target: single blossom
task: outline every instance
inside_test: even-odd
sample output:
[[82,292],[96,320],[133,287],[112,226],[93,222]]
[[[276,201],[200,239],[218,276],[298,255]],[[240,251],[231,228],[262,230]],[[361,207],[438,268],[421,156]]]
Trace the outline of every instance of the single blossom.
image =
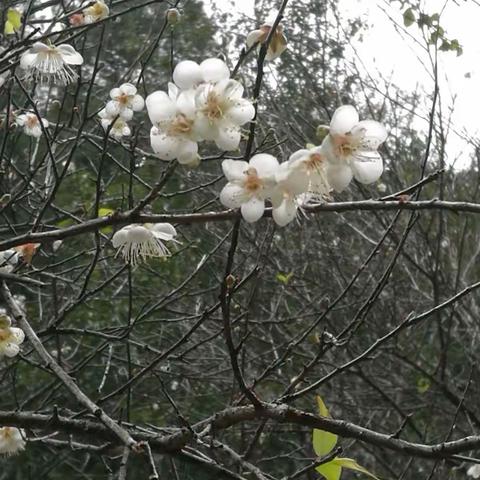
[[22,114],[16,117],[16,125],[23,127],[24,133],[27,135],[32,136],[37,138],[41,137],[42,133],[42,124],[44,129],[48,128],[49,122],[45,119],[40,118],[34,113],[30,112],[25,114]]
[[476,465],[472,465],[467,471],[467,475],[475,479],[480,479],[480,464],[474,464]]
[[107,5],[101,0],[97,0],[94,4],[86,8],[82,11],[84,18],[84,23],[89,24],[94,23],[105,18],[109,16],[109,9]]
[[199,133],[203,139],[214,141],[219,149],[228,151],[237,149],[241,139],[241,131],[240,127],[254,118],[255,114],[255,109],[253,103],[243,97],[244,88],[237,80],[226,79],[214,84],[205,84],[199,87],[196,92],[195,99],[197,114],[197,125]]
[[[279,24],[273,34],[269,44],[265,58],[268,60],[273,60],[279,57],[284,52],[287,47],[287,40],[283,32],[283,27]],[[268,23],[263,24],[260,28],[249,33],[246,39],[246,43],[249,48],[257,43],[261,44],[265,43],[272,28],[273,21],[272,24]]]
[[85,24],[85,18],[83,14],[84,13],[75,13],[77,14],[72,14],[72,15],[68,17],[69,22],[71,26],[80,26]]
[[0,314],[0,357],[5,356],[12,358],[18,354],[20,350],[19,345],[23,343],[25,336],[23,330],[11,326],[11,318],[4,314]]
[[203,61],[200,65],[193,61],[187,60],[181,61],[175,68],[173,74],[173,81],[181,90],[185,90],[196,87],[203,83],[215,83],[229,78],[230,74],[228,67],[222,60],[215,58],[210,58]]
[[145,103],[142,97],[137,94],[137,88],[133,85],[129,83],[125,83],[119,87],[111,90],[110,93],[111,100],[106,104],[106,111],[109,116],[113,118],[114,117],[119,116],[126,121],[132,120],[133,112],[141,111],[144,107]]
[[101,124],[105,131],[109,133],[109,135],[118,140],[125,136],[128,136],[132,133],[128,125],[124,119],[120,117],[113,117],[109,115],[105,108],[98,113],[101,120]]
[[166,11],[166,17],[169,25],[173,26],[177,24],[180,20],[181,19],[181,15],[178,9],[176,8],[171,8]]
[[198,158],[198,143],[200,139],[196,126],[195,93],[192,89],[181,92],[174,84],[169,83],[169,92],[155,91],[146,98],[146,106],[149,117],[153,125],[150,136],[152,148],[161,160],[177,159],[180,164],[191,164],[196,162]]
[[252,157],[248,163],[244,161],[226,160],[222,161],[222,169],[224,174],[228,181],[220,193],[220,200],[222,204],[229,208],[240,208],[242,216],[247,222],[255,222],[262,217],[265,209],[265,201],[271,194],[275,186],[275,176],[279,168],[279,164],[276,158],[268,154],[257,154]]
[[63,44],[58,46],[51,45],[47,45],[41,42],[36,42],[30,49],[23,53],[20,59],[20,65],[26,72],[27,78],[32,78],[42,83],[52,80],[64,84],[68,84],[76,79],[77,75],[72,67],[83,64],[83,58],[72,46]]
[[301,193],[308,192],[320,199],[328,196],[331,189],[327,176],[327,158],[322,146],[313,146],[312,148],[302,149],[295,152],[291,155],[288,162],[290,167],[289,172],[289,183],[295,183],[298,189],[304,188]]
[[141,261],[145,261],[148,257],[163,257],[171,255],[164,243],[166,241],[173,241],[177,233],[174,227],[168,223],[158,223],[156,224],[133,224],[125,226],[114,234],[112,238],[112,243],[114,248],[118,248],[117,256],[120,252],[126,262],[128,262],[135,266]]
[[15,250],[11,249],[5,250],[0,252],[0,272],[8,273],[12,271],[18,263],[19,256]]
[[0,454],[14,455],[25,449],[26,442],[25,437],[25,432],[22,430],[15,427],[0,427]]
[[378,122],[371,120],[359,121],[359,117],[355,108],[349,105],[345,105],[340,107],[335,111],[330,124],[329,134],[322,143],[323,149],[328,159],[327,174],[329,182],[335,190],[342,191],[350,182],[353,176],[359,183],[369,184],[375,182],[381,175],[383,171],[383,165],[381,156],[377,150],[387,137],[387,132],[384,126]]

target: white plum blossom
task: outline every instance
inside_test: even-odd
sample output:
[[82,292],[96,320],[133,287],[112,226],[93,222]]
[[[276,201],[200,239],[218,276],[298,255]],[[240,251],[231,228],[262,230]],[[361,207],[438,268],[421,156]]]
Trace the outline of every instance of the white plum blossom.
[[106,106],[106,113],[112,118],[119,116],[124,120],[127,121],[131,120],[133,116],[133,112],[141,111],[144,107],[145,102],[144,102],[143,97],[137,94],[137,88],[130,83],[126,83],[117,88],[113,88],[110,92],[110,96],[112,100],[109,101]]
[[42,133],[42,124],[44,129],[48,128],[49,123],[46,119],[40,118],[34,112],[30,112],[23,114],[16,116],[16,125],[23,127],[24,133],[27,135],[32,136],[37,138],[41,137]]
[[140,261],[144,261],[149,257],[165,257],[171,255],[164,243],[166,241],[173,241],[177,233],[174,227],[168,223],[161,223],[151,224],[147,224],[133,224],[125,226],[114,234],[112,238],[112,243],[114,248],[118,248],[117,255],[121,253],[125,261],[130,263],[135,267]]
[[14,455],[25,449],[26,444],[24,431],[15,427],[0,427],[0,454],[10,455]]
[[325,139],[322,146],[328,160],[327,175],[330,184],[336,191],[342,191],[350,182],[352,177],[361,183],[368,184],[375,182],[381,175],[383,171],[382,159],[377,148],[387,139],[387,132],[384,126],[378,122],[371,120],[359,121],[359,117],[355,108],[349,105],[345,105],[340,107],[335,111],[330,124],[329,134]]
[[255,109],[253,105],[249,100],[242,98],[244,90],[242,85],[237,81],[230,79],[226,79],[214,84],[204,84],[197,89],[195,100],[197,111],[197,125],[199,133],[204,139],[214,141],[219,149],[228,151],[237,149],[241,139],[241,132],[240,127],[254,118],[255,114]]
[[175,68],[173,74],[173,81],[181,90],[185,90],[196,87],[203,83],[216,83],[222,80],[227,80],[230,76],[230,72],[228,66],[222,60],[215,58],[210,58],[203,61],[200,65],[194,61],[186,60],[179,62]]
[[89,24],[94,23],[105,18],[109,16],[109,9],[107,5],[101,0],[97,0],[94,4],[86,8],[82,11],[84,18],[84,23]]
[[0,252],[0,272],[4,272],[7,273],[11,272],[18,263],[19,259],[18,253],[14,249],[5,250]]
[[180,164],[194,164],[198,158],[198,144],[199,138],[196,127],[195,90],[188,90],[180,92],[174,84],[169,83],[169,92],[155,91],[147,97],[146,104],[148,115],[153,125],[150,136],[152,148],[159,158],[163,160],[170,160],[177,159]]
[[70,83],[76,79],[77,75],[72,67],[83,64],[83,58],[72,46],[64,44],[57,46],[45,44],[41,42],[36,42],[30,49],[23,53],[20,59],[20,67],[25,70],[27,78],[32,78],[42,83],[52,80],[64,84]]
[[[270,41],[265,58],[268,60],[273,60],[279,57],[284,52],[287,47],[287,40],[283,32],[283,26],[278,25]],[[272,28],[273,22],[263,24],[260,28],[249,33],[246,39],[246,43],[249,48],[257,43],[261,44],[265,43]]]
[[124,119],[120,117],[113,117],[109,115],[106,109],[102,109],[98,114],[99,118],[100,116],[102,126],[106,132],[108,131],[109,135],[118,140],[125,136],[130,136],[131,132],[130,128]]
[[304,187],[302,192],[308,192],[321,199],[328,196],[331,189],[327,176],[327,158],[323,150],[322,146],[313,146],[310,148],[298,150],[291,155],[288,162],[290,166],[289,181],[297,183],[297,189],[302,189],[302,183]]
[[270,197],[275,186],[275,176],[279,168],[279,164],[276,158],[269,154],[257,154],[252,157],[249,162],[232,160],[225,160],[221,163],[224,174],[228,181],[220,193],[220,200],[222,204],[229,208],[240,208],[242,216],[247,222],[255,222],[262,217],[265,209],[265,200]]
[[474,464],[476,465],[472,465],[467,471],[467,475],[475,479],[480,479],[480,464]]
[[177,24],[180,20],[181,19],[181,15],[178,9],[176,8],[171,8],[166,11],[166,17],[169,25],[173,26]]
[[5,314],[0,314],[0,357],[6,356],[10,358],[14,357],[18,354],[20,350],[19,345],[23,343],[25,336],[23,330],[11,326],[11,319]]

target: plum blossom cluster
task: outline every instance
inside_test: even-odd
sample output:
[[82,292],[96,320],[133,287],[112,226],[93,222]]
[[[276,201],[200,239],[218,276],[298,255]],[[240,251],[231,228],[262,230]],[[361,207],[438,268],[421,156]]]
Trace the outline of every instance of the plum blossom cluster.
[[24,332],[20,328],[12,327],[12,323],[10,317],[4,313],[0,313],[0,358],[5,356],[10,358],[14,357],[19,353],[20,349],[19,345],[23,343],[25,337]]
[[113,88],[110,92],[110,98],[105,107],[98,114],[101,120],[102,127],[109,132],[109,135],[117,139],[131,135],[131,130],[127,122],[132,119],[134,113],[143,110],[145,103],[143,97],[137,94],[137,89],[132,83],[126,83],[117,88]]
[[25,438],[25,432],[22,430],[15,427],[0,427],[0,454],[8,455],[14,455],[25,449],[26,442]]
[[173,73],[173,83],[169,83],[168,92],[155,91],[146,98],[146,105],[149,117],[153,125],[150,133],[151,147],[161,160],[176,160],[182,164],[196,164],[198,160],[198,144],[203,141],[213,141],[220,150],[229,151],[237,149],[241,139],[241,126],[253,119],[256,113],[253,103],[243,97],[244,89],[239,82],[230,78],[230,72],[224,61],[214,58],[209,58],[198,64],[192,61],[186,60],[179,63]]
[[147,257],[165,257],[171,254],[163,242],[170,241],[175,241],[174,239],[177,234],[176,230],[170,223],[157,223],[155,224],[131,224],[122,228],[115,233],[112,238],[112,243],[114,248],[118,248],[117,255],[121,254],[125,261],[135,266],[141,261],[145,261]]
[[331,121],[328,134],[321,145],[299,150],[292,154],[288,160],[280,164],[274,156],[265,153],[254,155],[248,162],[237,160],[223,160],[222,169],[228,182],[220,192],[220,202],[228,208],[240,208],[242,216],[247,222],[256,222],[264,215],[265,201],[269,200],[272,206],[272,216],[278,225],[285,226],[296,217],[298,209],[304,202],[326,199],[332,190],[339,192],[345,189],[354,178],[361,183],[368,184],[375,182],[383,173],[383,163],[378,148],[386,140],[387,134],[385,127],[378,122],[371,120],[359,121],[358,113],[353,106],[345,105],[336,110]]

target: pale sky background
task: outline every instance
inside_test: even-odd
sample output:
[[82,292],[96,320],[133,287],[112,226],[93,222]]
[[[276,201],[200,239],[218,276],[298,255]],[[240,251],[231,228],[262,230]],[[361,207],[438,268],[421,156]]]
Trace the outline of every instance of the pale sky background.
[[[439,24],[445,29],[449,39],[457,38],[464,49],[464,54],[458,58],[454,52],[440,52],[439,57],[439,80],[443,111],[446,116],[455,97],[451,129],[447,144],[447,161],[459,168],[467,163],[471,149],[460,136],[466,132],[470,138],[478,139],[480,128],[479,116],[480,106],[480,2],[473,0],[423,0],[424,10],[430,14],[440,12],[445,5]],[[375,78],[381,73],[404,91],[413,91],[418,86],[426,92],[433,92],[433,80],[423,65],[429,65],[428,56],[415,41],[397,30],[387,14],[403,26],[403,20],[398,1],[391,4],[385,0],[339,0],[341,15],[347,18],[360,16],[371,26],[363,36],[363,42],[353,39],[346,57],[357,60],[355,64]],[[217,0],[216,6],[232,13],[232,1],[236,10],[252,17],[254,12],[254,0]],[[414,25],[407,29],[408,34],[421,39],[419,28]],[[415,127],[420,130],[427,129],[427,121],[419,118]],[[428,107],[424,112],[424,118],[428,117]],[[205,3],[208,9],[208,0]]]

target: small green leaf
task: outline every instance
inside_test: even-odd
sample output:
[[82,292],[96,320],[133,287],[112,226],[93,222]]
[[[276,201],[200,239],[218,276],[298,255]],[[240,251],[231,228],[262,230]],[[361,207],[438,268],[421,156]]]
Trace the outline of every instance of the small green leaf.
[[[313,429],[313,447],[315,452],[318,456],[322,456],[326,455],[331,452],[337,443],[338,439],[338,436],[330,432],[325,431],[317,429]],[[317,395],[317,400],[319,415],[323,417],[330,418],[330,416],[327,408],[321,397]]]
[[427,392],[430,388],[431,384],[429,379],[425,377],[420,377],[417,381],[417,391],[421,394],[423,394]]
[[326,480],[339,480],[341,475],[341,466],[337,465],[334,461],[331,461],[316,467],[316,471],[322,475]]
[[340,467],[345,468],[352,470],[357,471],[366,475],[376,480],[381,480],[363,467],[357,464],[358,463],[354,460],[349,458],[341,458],[337,457],[329,463],[333,463],[340,466]]
[[[113,209],[103,207],[98,209],[98,217],[103,217],[111,215],[114,211]],[[100,232],[101,232],[105,234],[111,233],[113,231],[113,227],[111,226],[105,226],[107,227],[100,228]]]
[[408,27],[415,23],[416,19],[415,15],[412,8],[408,8],[403,14],[403,19],[405,27]]
[[289,281],[293,275],[293,272],[286,274],[279,272],[278,274],[277,272],[276,278],[279,282],[285,284],[283,285],[287,285]]

